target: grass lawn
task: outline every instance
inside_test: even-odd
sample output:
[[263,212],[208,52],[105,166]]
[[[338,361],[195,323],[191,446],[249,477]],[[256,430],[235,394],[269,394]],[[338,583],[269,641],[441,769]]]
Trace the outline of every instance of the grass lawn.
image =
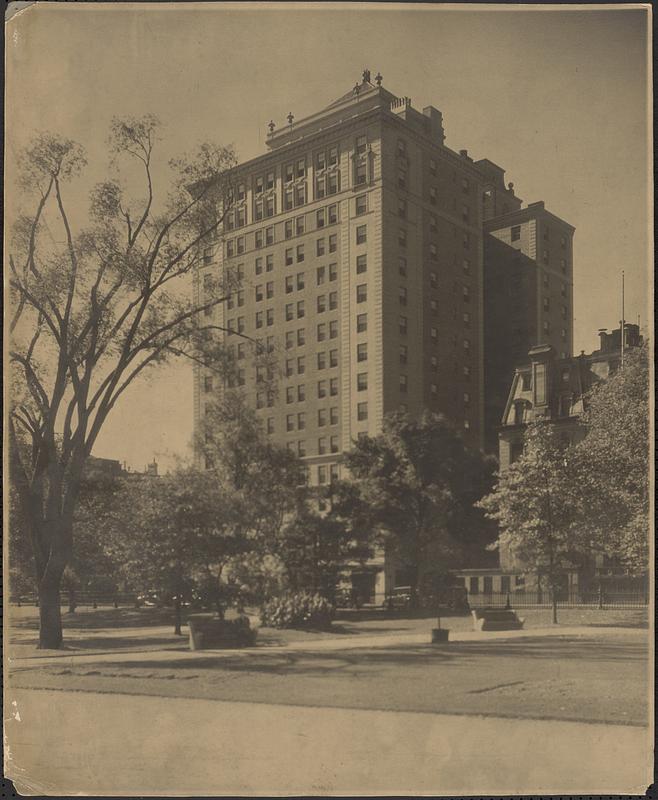
[[9,677],[12,689],[46,689],[193,698],[271,704],[485,715],[522,718],[571,720],[639,725],[647,725],[647,635],[641,630],[625,632],[612,628],[595,630],[590,636],[531,636],[520,639],[452,642],[448,646],[414,645],[327,651],[313,650],[276,650],[226,651],[220,654],[162,653],[126,652],[121,661],[99,658],[92,663],[82,663],[73,658],[52,659],[40,665],[38,657],[25,662]]

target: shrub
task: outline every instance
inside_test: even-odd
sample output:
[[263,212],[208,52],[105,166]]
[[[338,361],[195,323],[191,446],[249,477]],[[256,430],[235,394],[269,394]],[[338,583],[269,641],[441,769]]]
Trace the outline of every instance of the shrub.
[[330,626],[334,611],[333,606],[323,597],[317,593],[305,592],[291,592],[271,599],[262,605],[261,612],[261,625],[276,628],[326,628]]

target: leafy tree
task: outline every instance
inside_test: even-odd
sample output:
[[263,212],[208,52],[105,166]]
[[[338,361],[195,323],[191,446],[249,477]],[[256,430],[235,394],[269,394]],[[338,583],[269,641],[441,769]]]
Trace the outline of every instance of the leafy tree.
[[[347,482],[337,482],[327,487],[319,487],[313,492],[308,493],[304,502],[299,504],[297,512],[282,529],[277,551],[286,568],[291,588],[296,591],[305,590],[319,594],[333,603],[339,578],[350,565],[363,564],[372,554],[371,533],[366,522],[366,508],[355,486]],[[323,503],[326,511],[318,511],[319,503]]]
[[[486,532],[488,528],[481,512],[471,510],[472,503],[488,487],[492,474],[492,465],[483,455],[469,451],[455,430],[444,417],[427,413],[418,422],[398,413],[385,417],[382,433],[378,436],[361,438],[346,456],[345,462],[358,488],[371,530],[378,532],[381,543],[408,565],[427,571],[428,567],[438,571],[450,560],[456,559],[467,542],[470,528]],[[482,535],[491,537],[490,530]]]
[[547,580],[552,598],[553,622],[557,624],[557,599],[565,571],[582,560],[585,549],[580,526],[580,509],[575,481],[573,450],[553,423],[538,421],[528,426],[525,433],[523,456],[501,473],[493,491],[477,503],[500,527],[498,546],[506,549],[523,564]]
[[608,379],[594,386],[586,398],[586,410],[581,420],[586,428],[586,436],[576,448],[577,480],[581,504],[581,526],[589,537],[591,549],[617,559],[631,574],[642,574],[648,570],[650,496],[649,453],[650,432],[649,401],[649,363],[648,344],[627,351],[624,366]]
[[68,139],[44,133],[29,143],[21,157],[21,193],[17,196],[34,204],[31,210],[17,217],[10,248],[10,411],[8,423],[11,454],[11,477],[17,492],[33,554],[40,607],[39,647],[58,648],[63,643],[59,595],[62,576],[74,553],[73,522],[85,463],[110,412],[133,380],[174,352],[197,358],[201,346],[213,351],[213,325],[200,322],[238,284],[235,275],[218,281],[191,300],[181,286],[200,262],[203,248],[214,242],[231,203],[230,169],[237,162],[231,148],[205,144],[195,154],[171,162],[171,190],[167,197],[155,197],[161,175],[154,160],[159,128],[153,115],[137,119],[113,120],[110,132],[111,155],[133,188],[142,176],[143,189],[132,192],[117,180],[107,180],[92,190],[87,220],[70,218],[71,196],[65,186],[80,174],[87,162],[82,146]]
[[[162,477],[139,476],[125,481],[120,504],[115,511],[115,536],[110,546],[114,557],[121,562],[123,574],[135,585],[145,590],[154,590],[163,598],[173,601],[175,612],[175,633],[181,634],[181,601],[192,598],[193,592],[201,592],[223,613],[223,598],[220,582],[222,571],[231,558],[244,551],[247,545],[233,519],[235,511],[226,500],[211,473],[188,468],[180,468],[170,474]],[[130,523],[126,527],[126,515]]]

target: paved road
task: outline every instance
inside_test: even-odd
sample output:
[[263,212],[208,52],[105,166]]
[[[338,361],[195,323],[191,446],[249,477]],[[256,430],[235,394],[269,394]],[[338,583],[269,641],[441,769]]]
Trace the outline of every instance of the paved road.
[[14,779],[20,792],[32,794],[198,795],[395,794],[584,794],[644,794],[650,779],[648,765],[649,740],[646,729],[636,727],[328,708],[322,708],[38,690],[14,690],[6,702],[7,774]]

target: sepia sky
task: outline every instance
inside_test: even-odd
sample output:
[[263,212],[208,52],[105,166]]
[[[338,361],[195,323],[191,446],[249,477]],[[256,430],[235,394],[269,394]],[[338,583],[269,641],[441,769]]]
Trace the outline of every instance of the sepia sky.
[[[82,142],[88,151],[89,165],[83,188],[107,174],[106,135],[111,117],[153,112],[166,124],[161,163],[204,139],[235,144],[241,161],[263,152],[267,121],[283,124],[289,110],[300,120],[350,90],[366,67],[384,76],[383,85],[395,94],[409,96],[417,109],[432,104],[443,112],[448,147],[467,150],[475,160],[485,157],[505,168],[524,204],[543,199],[548,209],[575,226],[574,253],[575,351],[595,349],[598,328],[616,326],[620,318],[620,273],[626,272],[626,319],[649,319],[652,242],[648,235],[650,175],[647,99],[647,7],[528,7],[327,5],[307,6],[206,3],[45,3],[32,5],[14,16],[7,27],[7,200],[11,202],[12,164],[23,141],[35,130],[53,130]],[[153,373],[125,393],[98,440],[96,455],[119,459],[139,470],[154,457],[166,468],[187,451],[192,431],[192,369],[179,363]]]

